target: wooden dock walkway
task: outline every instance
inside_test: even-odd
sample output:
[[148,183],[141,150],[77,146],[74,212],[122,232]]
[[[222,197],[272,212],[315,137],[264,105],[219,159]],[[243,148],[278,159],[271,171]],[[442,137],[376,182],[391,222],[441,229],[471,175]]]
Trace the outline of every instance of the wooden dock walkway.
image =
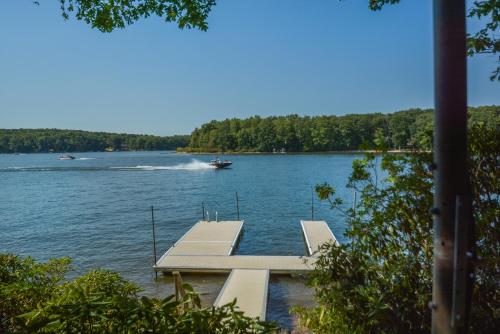
[[333,242],[338,243],[334,235],[329,227],[325,221],[306,221],[302,220],[300,221],[309,256],[313,256],[315,252],[317,252],[320,246],[325,243],[333,240]]
[[231,302],[236,298],[236,306],[248,316],[254,318],[258,318],[265,321],[268,293],[269,270],[263,270],[233,269],[213,305],[219,307]]

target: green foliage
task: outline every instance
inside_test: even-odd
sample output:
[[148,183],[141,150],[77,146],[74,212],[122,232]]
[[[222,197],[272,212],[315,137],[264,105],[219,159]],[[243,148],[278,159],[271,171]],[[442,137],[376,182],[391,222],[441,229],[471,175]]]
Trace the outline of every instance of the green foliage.
[[[344,245],[326,244],[322,246],[310,283],[315,289],[318,306],[314,308],[296,308],[301,325],[316,333],[430,333],[431,313],[428,306],[432,293],[433,234],[432,229],[433,177],[429,166],[432,161],[431,153],[421,153],[409,154],[384,154],[379,165],[374,154],[369,154],[365,159],[355,161],[348,186],[356,190],[361,198],[356,207],[346,211],[348,227],[345,233],[350,241]],[[471,333],[495,333],[500,326],[498,285],[500,242],[499,226],[500,212],[500,176],[498,168],[500,161],[500,127],[490,124],[476,124],[470,129],[469,144],[474,217],[476,224],[477,253],[481,259],[477,266],[471,317]],[[338,208],[342,203],[334,199],[335,189],[324,184],[317,187],[319,198],[328,199],[334,208]],[[379,180],[377,175],[384,175],[384,179]]]
[[31,257],[23,258],[10,254],[0,254],[0,333],[6,332],[8,328],[12,332],[16,331],[19,327],[21,323],[15,316],[30,311],[39,304],[52,297],[56,288],[62,281],[69,268],[70,260],[66,258],[51,260],[46,263],[37,263]]
[[200,308],[200,298],[188,284],[183,285],[187,295],[177,301],[173,295],[162,299],[139,296],[140,288],[125,280],[116,273],[104,270],[92,271],[71,281],[62,283],[63,278],[68,268],[69,259],[54,260],[40,264],[29,258],[23,259],[14,255],[0,254],[0,332],[33,333],[208,333],[269,333],[276,329],[274,324],[255,320],[247,317],[235,308],[235,302],[219,307]]
[[189,141],[189,136],[177,136],[163,137],[147,135],[121,134],[98,132],[91,132],[75,130],[41,129],[0,129],[0,153],[18,153],[53,152],[73,152],[96,151],[103,151],[107,149],[118,150],[174,150],[178,147],[186,146]]
[[382,150],[386,150],[388,146],[389,139],[383,128],[377,128],[375,131],[374,135],[374,139],[373,141],[376,147],[382,149]]
[[[468,18],[475,18],[479,20],[487,19],[487,23],[479,30],[473,34],[468,34],[467,43],[468,55],[473,56],[477,54],[491,54],[495,55],[500,52],[500,41],[498,38],[498,30],[500,22],[500,0],[486,0],[484,1],[474,1],[474,6],[472,6],[468,13]],[[492,73],[489,79],[500,81],[500,66],[498,66]],[[497,62],[500,63],[500,56],[499,54]]]
[[216,0],[91,0],[60,0],[62,15],[67,20],[73,12],[76,20],[81,20],[95,28],[103,32],[110,32],[117,28],[123,28],[142,18],[146,18],[151,15],[155,15],[162,18],[167,22],[176,22],[179,28],[197,28],[204,31],[208,28],[206,20],[211,9],[215,4]]
[[481,124],[474,127],[469,137],[469,151],[472,169],[471,182],[473,197],[473,209],[476,228],[476,251],[479,261],[476,267],[476,283],[473,291],[472,318],[471,316],[472,333],[495,333],[500,327],[500,292],[498,279],[500,272],[498,260],[500,256],[500,168],[500,124]]
[[385,4],[396,4],[400,2],[400,0],[369,0],[369,8],[372,10],[381,10]]
[[[204,124],[192,132],[189,147],[179,150],[189,152],[268,152],[279,151],[283,148],[288,152],[313,152],[370,149],[376,148],[380,150],[409,149],[430,150],[432,146],[433,120],[432,110],[410,109],[390,114],[357,114],[359,115],[302,117],[295,115],[262,118],[257,116],[246,119],[227,119],[223,121],[213,121]],[[470,123],[482,122],[500,123],[500,106],[495,106],[469,107]]]

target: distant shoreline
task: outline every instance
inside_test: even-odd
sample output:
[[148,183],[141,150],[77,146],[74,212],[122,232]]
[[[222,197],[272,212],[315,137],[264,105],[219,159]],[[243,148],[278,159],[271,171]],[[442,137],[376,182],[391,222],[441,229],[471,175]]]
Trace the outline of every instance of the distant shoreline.
[[361,154],[372,153],[376,154],[387,153],[429,153],[433,151],[419,150],[399,149],[401,150],[389,150],[385,151],[379,150],[347,150],[325,151],[303,152],[305,151],[293,152],[287,152],[283,153],[279,152],[266,152],[244,151],[238,151],[222,152],[218,151],[208,152],[197,152],[189,151],[177,150],[177,154],[207,155],[308,155],[331,154]]
[[305,151],[293,152],[287,152],[283,153],[279,152],[274,153],[270,152],[244,151],[237,151],[223,152],[219,151],[205,152],[199,152],[185,151],[177,149],[178,150],[130,150],[108,151],[76,151],[70,152],[66,151],[50,152],[26,152],[0,153],[0,154],[11,155],[43,154],[54,154],[54,155],[66,153],[76,154],[97,153],[106,153],[110,154],[114,153],[131,152],[161,152],[170,152],[182,155],[256,155],[299,155],[344,154],[361,154],[372,153],[376,154],[387,153],[429,153],[432,151],[412,150],[405,149],[384,151],[378,150],[347,150],[325,151],[303,152]]

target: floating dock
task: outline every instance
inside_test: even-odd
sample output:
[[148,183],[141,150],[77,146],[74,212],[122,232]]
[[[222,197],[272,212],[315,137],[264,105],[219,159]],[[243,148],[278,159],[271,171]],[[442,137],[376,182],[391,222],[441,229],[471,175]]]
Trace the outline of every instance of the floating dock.
[[187,231],[157,262],[153,268],[157,271],[170,272],[177,271],[181,272],[214,273],[218,272],[230,274],[216,300],[214,306],[221,306],[237,299],[236,305],[248,316],[265,320],[268,291],[268,283],[270,274],[284,274],[301,273],[311,271],[316,260],[316,252],[323,243],[332,241],[336,243],[338,242],[325,221],[300,221],[305,242],[307,246],[307,256],[267,256],[245,255],[232,255],[240,237],[244,221],[228,221],[214,222],[200,221]]
[[333,241],[334,243],[338,244],[337,240],[329,227],[325,221],[307,221],[301,220],[300,222],[302,229],[303,234],[306,244],[309,257],[314,255],[322,244]]
[[265,321],[266,313],[268,293],[269,270],[264,270],[233,269],[213,305],[219,307],[231,302],[236,298],[236,306],[248,316],[254,318],[258,318]]
[[214,222],[200,221],[188,230],[156,263],[155,270],[159,271],[170,272],[174,271],[203,273],[230,272],[235,269],[267,270],[274,274],[288,274],[304,272],[312,270],[313,260],[297,256],[264,256],[242,255],[232,255],[241,233],[244,221],[226,221]]
[[214,222],[200,221],[188,230],[162,257],[158,262],[160,262],[167,256],[184,256],[201,255],[224,256],[232,255],[235,246],[239,238],[243,225],[244,221],[226,221]]
[[301,273],[309,271],[313,269],[314,259],[311,259],[298,256],[266,256],[244,255],[222,256],[196,255],[198,256],[166,256],[159,260],[155,268],[158,271],[170,272],[175,271],[195,273],[227,273],[234,269],[243,269],[268,270],[273,274],[286,274]]

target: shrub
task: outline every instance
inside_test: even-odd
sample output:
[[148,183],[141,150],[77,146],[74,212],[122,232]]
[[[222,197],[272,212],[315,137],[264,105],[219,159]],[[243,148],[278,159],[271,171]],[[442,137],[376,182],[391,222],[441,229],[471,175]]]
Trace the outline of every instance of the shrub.
[[38,263],[29,257],[23,258],[10,254],[0,254],[0,333],[9,331],[12,332],[19,330],[20,322],[15,316],[23,313],[28,312],[52,297],[56,289],[57,285],[61,283],[66,273],[69,269],[70,262],[69,258],[56,259],[43,263]]
[[140,288],[122,278],[119,274],[105,270],[95,270],[68,282],[63,282],[64,275],[68,269],[69,259],[52,260],[46,263],[37,263],[30,258],[23,258],[8,254],[0,254],[0,310],[2,325],[0,332],[34,333],[155,333],[267,333],[276,330],[273,323],[263,322],[247,317],[235,308],[235,302],[219,307],[201,308],[199,297],[189,285],[185,284],[186,295],[178,301],[173,295],[162,299],[139,296]]
[[[432,294],[432,274],[433,244],[432,217],[429,211],[432,207],[433,181],[430,169],[431,154],[421,152],[407,155],[384,154],[379,165],[376,155],[368,154],[365,159],[355,161],[348,185],[360,194],[360,201],[356,207],[345,211],[348,227],[345,234],[351,242],[338,246],[332,243],[323,245],[314,271],[309,282],[315,289],[318,306],[314,308],[296,308],[302,326],[316,333],[430,333],[431,313],[428,307]],[[499,258],[500,238],[498,226],[500,214],[500,177],[498,168],[500,160],[500,133],[497,127],[481,124],[473,127],[469,134],[470,174],[473,191],[473,211],[476,224],[476,251],[480,260],[477,265],[475,286],[473,290],[470,333],[495,333],[500,326],[500,303],[498,281],[499,267],[495,259]],[[330,201],[333,208],[341,209],[342,201],[335,197],[335,189],[325,184],[317,186],[317,193],[321,199]],[[384,175],[383,180],[379,180],[380,175]]]

